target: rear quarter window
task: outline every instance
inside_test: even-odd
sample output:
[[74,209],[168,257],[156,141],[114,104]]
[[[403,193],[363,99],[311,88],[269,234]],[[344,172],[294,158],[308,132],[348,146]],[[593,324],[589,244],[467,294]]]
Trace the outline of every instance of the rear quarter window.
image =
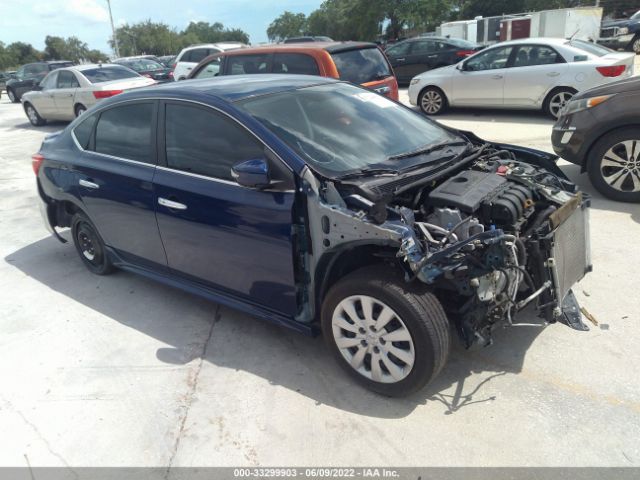
[[351,82],[356,84],[360,84],[382,79],[393,75],[385,58],[378,48],[373,47],[332,53],[331,55],[339,74],[340,79]]
[[88,149],[92,132],[97,119],[97,115],[89,115],[84,119],[73,129],[72,133],[78,143],[82,149]]

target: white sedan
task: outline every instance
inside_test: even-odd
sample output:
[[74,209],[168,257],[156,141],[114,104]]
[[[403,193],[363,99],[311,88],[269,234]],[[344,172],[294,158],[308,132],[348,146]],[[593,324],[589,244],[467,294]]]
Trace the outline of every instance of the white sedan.
[[102,99],[121,93],[126,90],[156,84],[155,80],[142,76],[130,69],[120,65],[110,64],[88,64],[58,69],[51,72],[40,82],[36,89],[22,95],[21,100],[28,119],[35,126],[40,126],[45,124],[47,120],[72,120]]
[[410,104],[419,106],[423,112],[434,116],[449,107],[477,107],[523,109],[542,109],[556,119],[569,100],[577,92],[633,75],[634,53],[617,53],[605,47],[585,41],[549,38],[529,38],[500,43],[483,50],[458,64],[422,73],[411,80],[409,94]]

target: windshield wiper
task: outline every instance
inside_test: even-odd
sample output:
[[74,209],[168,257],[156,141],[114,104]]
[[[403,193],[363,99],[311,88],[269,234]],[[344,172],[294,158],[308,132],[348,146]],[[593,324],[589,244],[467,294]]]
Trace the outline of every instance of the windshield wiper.
[[355,172],[349,173],[338,177],[338,180],[342,180],[360,177],[362,176],[382,174],[391,175],[396,175],[400,172],[394,169],[378,167],[365,167]]
[[428,154],[433,152],[439,150],[449,147],[468,145],[472,145],[468,142],[460,141],[456,141],[454,142],[445,142],[420,148],[415,150],[403,153],[388,157],[387,161],[388,160],[397,160]]

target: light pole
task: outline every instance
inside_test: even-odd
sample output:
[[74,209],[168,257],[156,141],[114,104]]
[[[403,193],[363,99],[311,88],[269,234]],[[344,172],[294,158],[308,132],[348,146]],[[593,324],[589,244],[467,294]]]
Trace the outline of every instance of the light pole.
[[116,57],[120,57],[118,42],[116,32],[114,25],[112,13],[110,0],[106,0],[108,7],[112,32],[113,39],[114,43],[114,49]]

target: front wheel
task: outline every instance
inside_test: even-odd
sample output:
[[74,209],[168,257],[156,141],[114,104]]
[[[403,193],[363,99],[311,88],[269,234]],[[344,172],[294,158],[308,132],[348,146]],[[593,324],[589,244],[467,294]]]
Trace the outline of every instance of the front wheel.
[[601,194],[616,201],[640,203],[640,131],[636,128],[623,128],[607,134],[597,141],[589,153],[587,164],[587,171],[593,185]]
[[16,95],[12,89],[7,89],[7,95],[9,99],[12,103],[17,103],[19,102],[19,98]]
[[439,89],[435,87],[428,87],[420,93],[418,100],[418,104],[423,113],[430,115],[437,115],[443,112],[447,106],[447,101],[443,92]]
[[34,106],[29,103],[25,103],[25,112],[30,122],[34,126],[42,126],[46,124],[46,120],[45,120],[39,115]]
[[372,391],[389,396],[404,396],[421,389],[437,375],[446,362],[450,345],[449,324],[441,305],[432,293],[406,283],[400,275],[392,275],[392,267],[376,266],[362,269],[346,276],[332,287],[324,300],[322,310],[322,330],[329,348],[339,363],[357,381]]
[[81,259],[87,268],[93,273],[99,275],[107,275],[113,271],[113,267],[108,257],[104,243],[101,237],[89,219],[82,213],[76,213],[72,220],[72,233],[75,247]]

